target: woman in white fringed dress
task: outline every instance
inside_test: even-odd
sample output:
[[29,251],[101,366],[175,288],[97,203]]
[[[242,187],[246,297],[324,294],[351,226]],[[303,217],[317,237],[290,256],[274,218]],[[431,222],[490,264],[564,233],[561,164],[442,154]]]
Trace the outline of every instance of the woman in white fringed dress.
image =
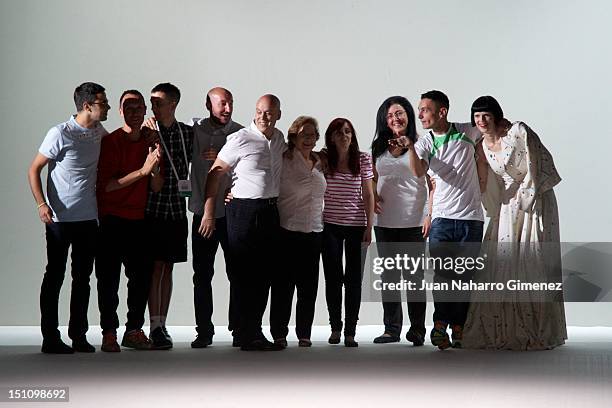
[[[487,268],[482,277],[492,281],[505,283],[509,280],[519,280],[523,282],[561,281],[559,218],[557,204],[553,188],[561,179],[555,168],[552,157],[535,132],[522,122],[516,122],[509,129],[498,125],[504,113],[497,101],[492,96],[484,96],[477,99],[472,106],[472,122],[483,134],[483,149],[490,167],[483,201],[489,220],[483,243],[483,247],[487,256]],[[537,350],[553,348],[565,343],[567,336],[562,292],[557,292],[554,297],[549,295],[555,292],[506,292],[491,295],[486,299],[473,297],[464,331],[463,347],[481,349]]]

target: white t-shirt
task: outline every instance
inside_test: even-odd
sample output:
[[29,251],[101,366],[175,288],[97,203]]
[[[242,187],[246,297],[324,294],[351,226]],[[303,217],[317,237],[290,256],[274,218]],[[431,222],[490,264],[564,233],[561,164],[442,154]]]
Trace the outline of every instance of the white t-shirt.
[[[222,127],[216,127],[211,125],[209,117],[205,119],[193,119],[192,123],[194,135],[193,142],[193,149],[191,173],[192,196],[189,199],[189,210],[196,214],[203,214],[205,187],[208,172],[214,160],[206,160],[203,156],[209,149],[213,149],[218,152],[222,149],[226,142],[227,136],[243,128],[243,126],[235,122],[231,121]],[[226,189],[231,186],[231,180],[230,175],[223,175],[220,182],[218,193],[216,199],[215,218],[225,217],[225,205],[224,201]]]
[[381,200],[382,213],[375,215],[374,225],[381,227],[394,228],[408,228],[422,226],[427,197],[426,176],[418,178],[414,176],[409,166],[409,155],[405,154],[395,157],[387,150],[376,159],[376,169],[378,174],[377,193]]
[[323,212],[324,196],[327,184],[321,168],[321,163],[318,159],[312,170],[300,152],[294,150],[292,159],[284,158],[278,203],[278,207],[281,227],[291,231],[307,233],[314,232],[321,232],[323,228]]
[[240,130],[228,136],[226,143],[218,154],[218,158],[228,164],[232,169],[232,193],[235,198],[252,199],[279,197],[280,177],[282,168],[283,154],[287,149],[283,134],[279,129],[275,129],[270,141],[257,128],[253,121],[249,127]]
[[475,155],[475,145],[481,136],[479,131],[468,123],[464,124],[452,123],[447,133],[442,135],[436,135],[430,132],[419,139],[415,145],[415,150],[418,156],[429,163],[428,173],[436,183],[433,200],[432,220],[438,217],[461,220],[485,220],[481,204],[481,194],[479,185]]
[[50,129],[44,139],[39,149],[40,154],[50,159],[48,166],[47,187],[47,202],[53,212],[53,221],[58,222],[71,222],[93,220],[98,218],[96,194],[97,169],[102,137],[108,133],[99,122],[92,130],[81,126],[76,122],[74,115],[69,120]]

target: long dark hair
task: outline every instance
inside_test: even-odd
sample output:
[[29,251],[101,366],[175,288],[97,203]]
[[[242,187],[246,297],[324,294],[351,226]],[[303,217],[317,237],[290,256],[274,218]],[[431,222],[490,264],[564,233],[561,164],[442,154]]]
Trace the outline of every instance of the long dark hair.
[[[371,146],[373,159],[376,160],[376,158],[383,154],[388,147],[388,141],[393,138],[393,134],[387,123],[387,116],[389,108],[394,104],[398,104],[403,107],[407,114],[407,123],[406,136],[414,143],[416,142],[417,138],[414,109],[410,103],[405,97],[399,96],[393,96],[386,99],[379,107],[376,117],[376,129],[374,138]],[[404,154],[406,150],[401,152]]]
[[338,152],[336,146],[332,140],[332,135],[335,131],[339,131],[344,125],[346,122],[351,130],[352,136],[348,153],[348,166],[351,173],[356,176],[360,173],[360,156],[359,147],[356,134],[353,125],[348,119],[342,118],[335,118],[330,123],[325,133],[325,140],[329,174],[333,175],[338,167]]

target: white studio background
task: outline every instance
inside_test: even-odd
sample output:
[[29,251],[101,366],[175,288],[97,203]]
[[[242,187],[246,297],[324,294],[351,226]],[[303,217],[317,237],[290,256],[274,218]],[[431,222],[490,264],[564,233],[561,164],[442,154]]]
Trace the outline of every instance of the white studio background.
[[[421,92],[442,89],[451,99],[450,120],[468,121],[471,102],[482,94],[496,95],[509,119],[526,121],[537,132],[552,153],[564,181],[556,189],[560,210],[563,241],[612,241],[610,205],[611,198],[607,167],[612,146],[609,127],[612,56],[610,49],[612,3],[604,0],[575,2],[541,1],[442,0],[434,2],[398,1],[177,1],[120,1],[88,2],[70,1],[0,0],[0,17],[2,158],[0,162],[1,210],[0,325],[35,325],[39,323],[38,296],[45,263],[45,237],[26,180],[26,171],[48,129],[73,114],[72,92],[77,84],[90,80],[105,85],[112,108],[105,126],[110,132],[121,125],[116,105],[123,89],[138,88],[146,95],[156,83],[171,81],[184,93],[176,115],[182,122],[204,114],[204,94],[216,84],[231,89],[235,99],[234,120],[246,125],[252,117],[257,96],[271,91],[282,99],[283,116],[277,127],[285,132],[293,119],[302,113],[318,117],[323,131],[332,118],[343,115],[355,124],[362,150],[368,150],[374,132],[376,108],[388,95],[403,94],[416,106]],[[174,292],[169,317],[169,325],[193,325],[191,263],[176,266]],[[612,325],[608,304],[568,304],[567,313],[569,325]],[[220,255],[215,278],[215,324],[226,324],[227,284]],[[363,304],[361,324],[381,324],[382,308],[378,303]],[[322,274],[315,324],[327,323]],[[69,271],[61,297],[60,323],[67,324]],[[93,275],[89,323],[98,324],[95,282]],[[123,284],[120,314],[122,323],[125,316],[125,289]]]

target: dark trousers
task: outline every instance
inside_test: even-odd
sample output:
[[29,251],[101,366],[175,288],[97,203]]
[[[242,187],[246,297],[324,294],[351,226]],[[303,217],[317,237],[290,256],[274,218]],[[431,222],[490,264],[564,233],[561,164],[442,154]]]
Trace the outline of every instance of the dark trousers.
[[[421,227],[405,228],[374,227],[378,251],[378,255],[382,257],[394,257],[398,254],[402,255],[406,254],[415,258],[421,258],[425,251],[425,240],[423,236]],[[394,336],[400,336],[403,322],[403,317],[401,301],[401,292],[397,291],[383,292],[383,320],[385,327],[385,332]],[[408,291],[407,296],[407,307],[412,331],[424,336],[426,332],[425,327],[426,297],[425,291]],[[386,269],[382,272],[381,280],[385,283],[399,283],[401,279],[414,282],[419,288],[424,277],[423,268],[412,274],[408,270]]]
[[98,297],[98,304],[100,312],[100,323],[103,334],[116,331],[119,326],[117,309],[119,302],[118,293],[122,264],[127,278],[127,313],[126,332],[133,330],[141,329],[144,323],[144,315],[147,303],[153,267],[153,261],[152,254],[148,253],[150,241],[145,220],[132,220],[114,216],[108,215],[100,218],[99,239],[99,244],[95,262],[96,270]]
[[[433,220],[429,236],[429,244],[430,257],[439,258],[478,257],[483,234],[483,222],[475,220],[458,220],[438,217]],[[469,306],[469,291],[452,293],[452,300],[448,301],[448,294],[433,291],[434,303],[434,311],[433,320],[452,325],[464,326]],[[466,281],[472,279],[474,273],[469,271],[458,273],[452,270],[435,269],[434,283],[446,283],[450,286],[451,280]]]
[[[362,254],[362,241],[366,226],[346,226],[324,223],[322,255],[326,288],[326,298],[330,324],[332,331],[342,331],[342,290],[343,284],[345,289],[345,325],[344,332],[345,336],[354,336],[358,319],[361,299],[361,287],[365,258]],[[346,265],[344,268],[342,260],[344,250]]]
[[40,298],[41,322],[41,330],[44,340],[53,341],[60,339],[60,333],[58,329],[58,304],[60,291],[63,283],[68,255],[68,250],[72,245],[71,256],[71,270],[72,282],[70,302],[70,316],[68,330],[69,337],[74,340],[83,339],[88,329],[87,313],[90,291],[89,281],[92,272],[97,242],[98,225],[96,220],[74,222],[57,222],[46,225],[47,264],[41,287]]
[[213,298],[212,281],[214,274],[214,261],[220,243],[223,250],[227,276],[230,286],[229,310],[228,314],[229,322],[228,329],[237,334],[239,316],[238,311],[235,285],[233,281],[231,263],[232,259],[229,253],[226,217],[215,219],[215,230],[210,238],[203,237],[198,231],[203,215],[194,214],[192,225],[192,242],[193,264],[194,303],[196,326],[196,330],[199,335],[212,339],[214,333],[214,326],[212,322],[213,306]]
[[277,274],[273,277],[271,289],[270,316],[271,334],[274,339],[284,338],[287,336],[294,291],[297,289],[296,318],[296,334],[299,339],[310,339],[315,310],[315,305],[318,286],[319,268],[322,240],[322,233],[313,232],[309,233],[295,232],[281,228],[281,251],[282,267],[277,269]]
[[240,199],[234,198],[226,207],[226,213],[229,249],[232,259],[233,278],[236,284],[236,297],[239,301],[239,338],[242,344],[247,344],[255,340],[263,338],[262,327],[262,318],[266,308],[271,281],[279,262],[278,246],[280,229],[278,212],[275,199]]

